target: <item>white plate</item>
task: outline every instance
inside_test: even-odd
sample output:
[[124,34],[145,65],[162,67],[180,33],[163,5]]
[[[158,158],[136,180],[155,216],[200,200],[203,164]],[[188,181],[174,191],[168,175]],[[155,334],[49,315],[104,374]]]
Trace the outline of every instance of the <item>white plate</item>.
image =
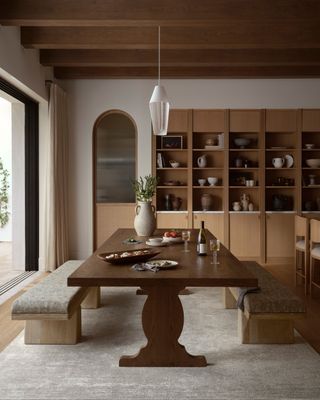
[[294,162],[294,158],[292,157],[293,156],[288,154],[284,156],[284,157],[286,161],[286,168],[291,168],[293,166]]
[[163,241],[159,243],[151,242],[148,240],[146,242],[147,245],[155,247],[160,247],[165,246],[169,243]]
[[172,268],[178,265],[178,262],[170,260],[151,260],[146,263],[149,265],[156,266],[161,269],[165,269]]
[[182,238],[180,237],[172,238],[174,237],[165,237],[164,235],[163,240],[164,242],[169,243],[179,243],[183,242]]

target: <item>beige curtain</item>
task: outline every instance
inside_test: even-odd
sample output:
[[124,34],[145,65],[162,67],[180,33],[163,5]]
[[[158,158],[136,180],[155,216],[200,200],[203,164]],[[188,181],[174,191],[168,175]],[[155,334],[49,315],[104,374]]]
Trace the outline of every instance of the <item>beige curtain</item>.
[[68,190],[67,174],[68,170],[68,161],[67,157],[68,147],[67,104],[66,93],[55,83],[50,83],[49,88],[49,125],[48,158],[46,176],[47,176],[45,196],[45,210],[46,216],[45,221],[44,262],[45,270],[52,271],[68,260],[68,200],[67,196]]

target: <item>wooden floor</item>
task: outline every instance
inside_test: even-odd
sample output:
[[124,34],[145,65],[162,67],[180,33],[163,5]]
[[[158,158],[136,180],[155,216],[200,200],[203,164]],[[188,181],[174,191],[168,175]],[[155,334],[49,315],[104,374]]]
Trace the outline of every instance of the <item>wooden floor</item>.
[[[310,297],[305,297],[304,292],[302,287],[294,287],[293,267],[289,265],[274,265],[270,266],[265,266],[277,279],[290,288],[299,296],[306,301],[307,307],[307,315],[305,319],[297,321],[295,326],[297,330],[310,344],[316,351],[320,353],[320,299],[310,299]],[[36,284],[48,274],[43,272],[43,274],[21,291],[1,305],[0,306],[0,352],[24,329],[24,321],[11,321],[11,306],[14,300],[30,287]]]

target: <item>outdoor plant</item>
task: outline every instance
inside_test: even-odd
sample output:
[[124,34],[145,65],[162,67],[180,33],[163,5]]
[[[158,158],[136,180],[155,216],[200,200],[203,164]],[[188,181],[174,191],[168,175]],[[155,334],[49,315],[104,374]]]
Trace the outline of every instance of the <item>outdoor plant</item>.
[[136,195],[136,199],[139,201],[151,201],[152,197],[154,196],[157,184],[158,179],[151,175],[149,175],[144,177],[140,177],[139,179],[132,182],[134,190]]
[[0,228],[4,227],[8,222],[9,221],[8,202],[8,193],[9,185],[8,180],[9,174],[8,170],[4,168],[3,163],[1,157],[0,159]]

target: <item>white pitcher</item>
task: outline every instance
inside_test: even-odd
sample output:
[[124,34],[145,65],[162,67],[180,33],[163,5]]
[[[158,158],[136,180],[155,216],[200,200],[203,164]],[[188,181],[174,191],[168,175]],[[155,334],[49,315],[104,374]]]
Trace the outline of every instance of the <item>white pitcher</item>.
[[143,202],[139,201],[136,207],[136,215],[134,221],[134,227],[138,236],[151,236],[156,228],[155,208],[150,201]]
[[272,159],[272,163],[275,168],[281,168],[283,167],[285,163],[285,159],[280,157],[277,157]]
[[198,157],[197,159],[197,163],[200,168],[205,168],[207,165],[207,155],[205,154],[203,155]]

